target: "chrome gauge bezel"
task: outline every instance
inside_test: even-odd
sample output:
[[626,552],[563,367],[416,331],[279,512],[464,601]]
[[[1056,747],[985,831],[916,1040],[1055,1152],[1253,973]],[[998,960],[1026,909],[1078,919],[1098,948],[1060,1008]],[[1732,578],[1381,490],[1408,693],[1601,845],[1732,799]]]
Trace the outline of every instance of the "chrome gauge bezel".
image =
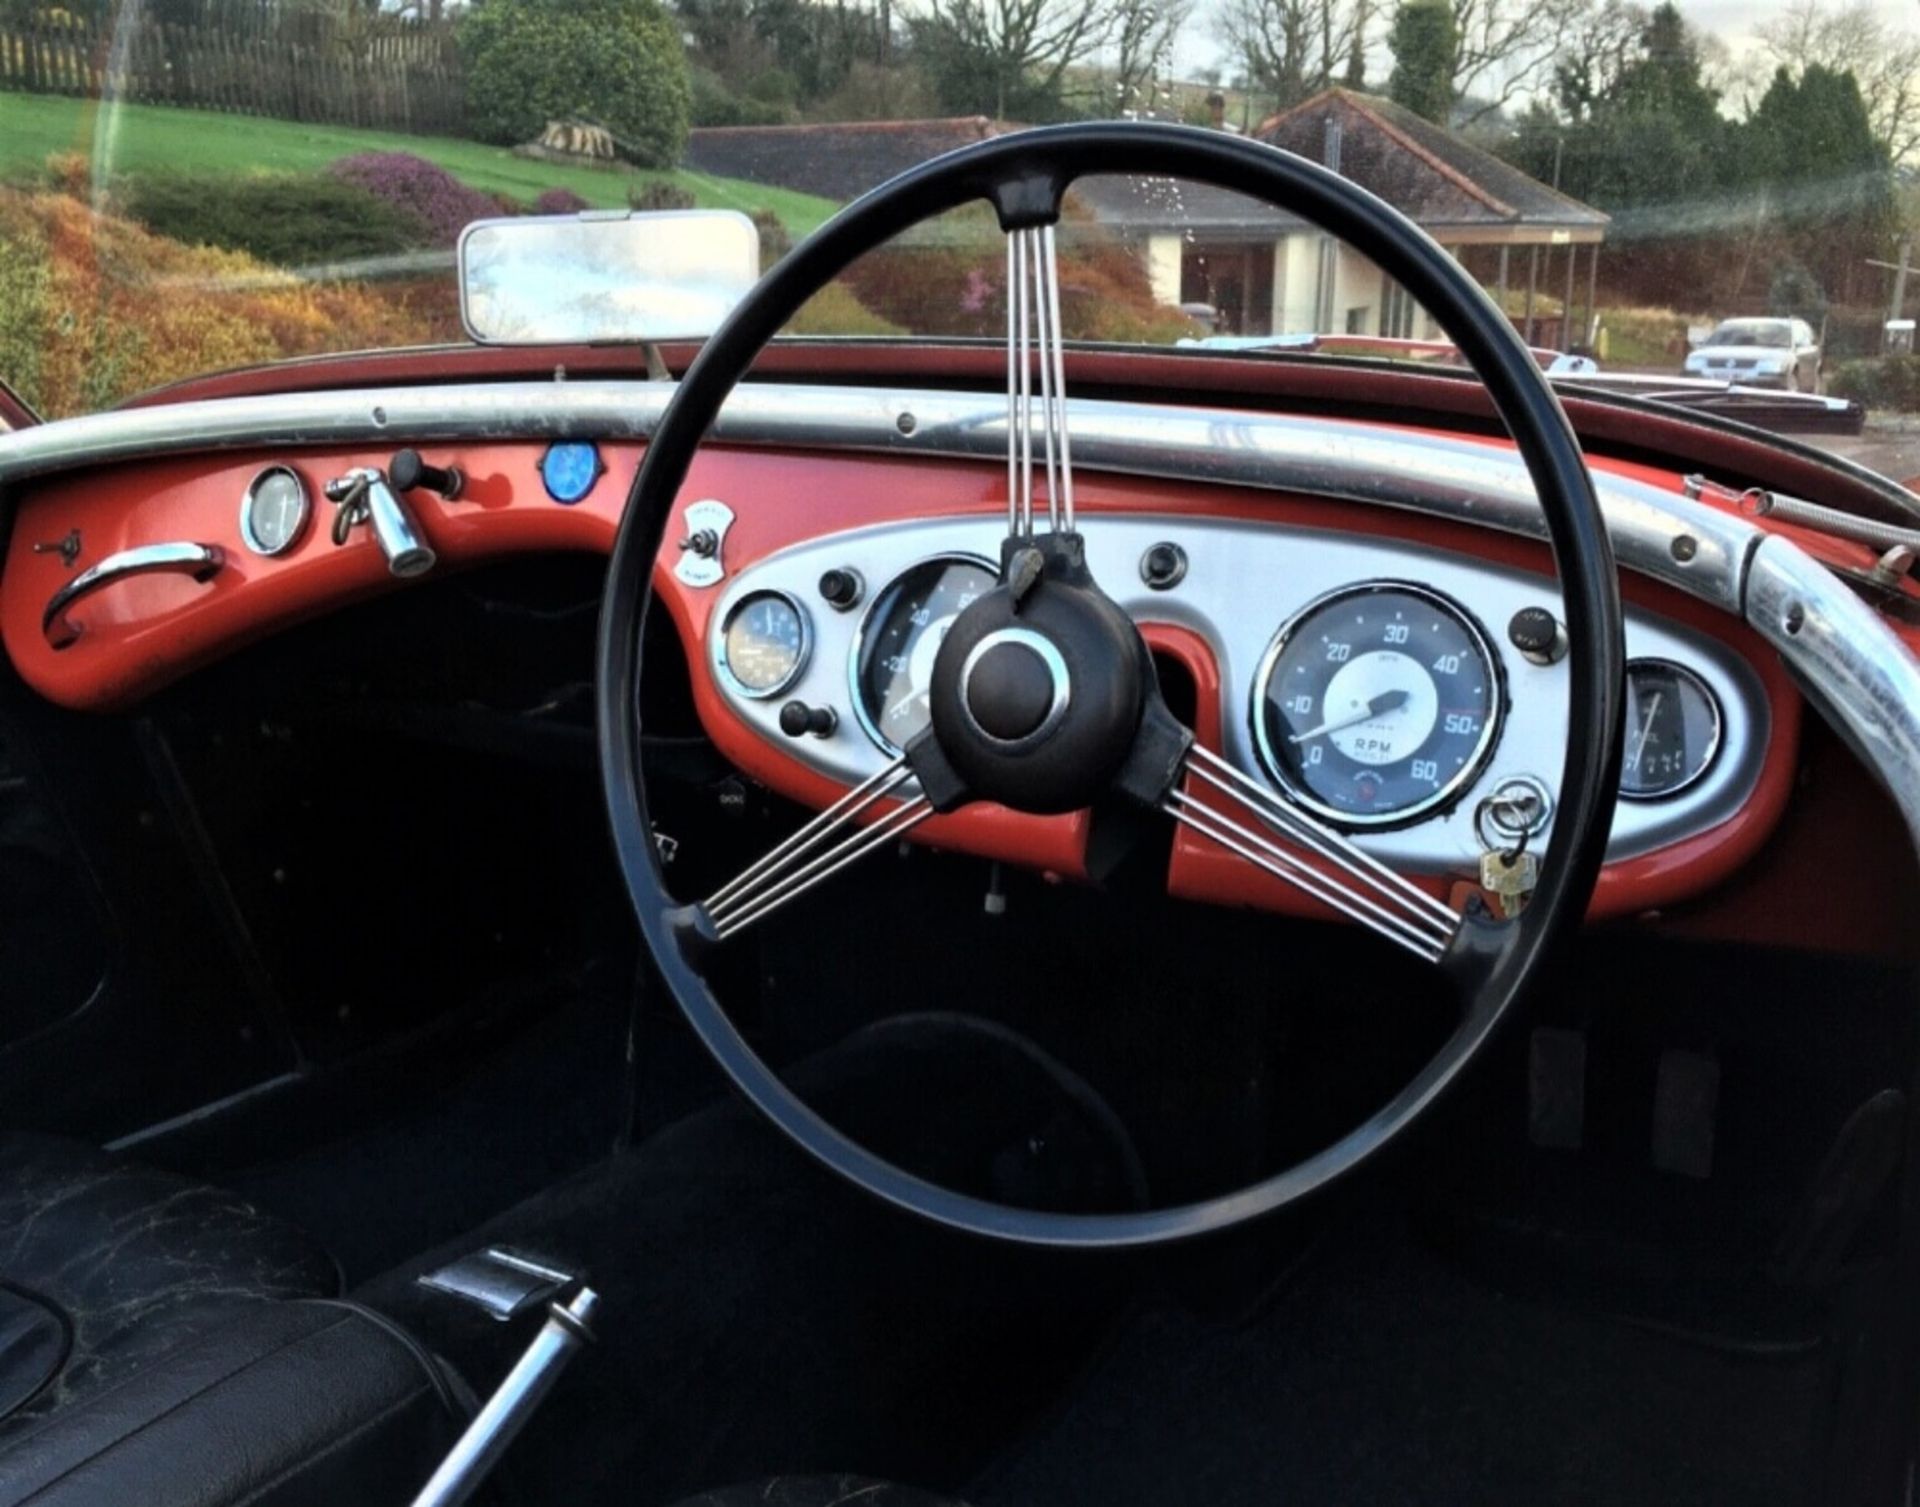
[[847,680],[850,704],[856,721],[873,744],[891,757],[901,757],[904,751],[881,732],[866,708],[860,673],[863,648],[873,627],[880,604],[889,600],[895,587],[907,576],[934,564],[968,564],[981,568],[990,578],[998,579],[998,566],[987,557],[963,551],[945,551],[923,556],[889,576],[882,587],[869,595],[851,642],[847,662]]
[[[1707,680],[1690,667],[1675,660],[1653,656],[1629,659],[1625,673],[1629,691],[1634,673],[1642,669],[1656,669],[1688,682],[1701,694],[1712,714],[1712,736],[1705,756],[1697,768],[1678,783],[1658,791],[1644,792],[1629,791],[1625,786],[1624,753],[1619,799],[1646,804],[1657,803],[1674,799],[1697,785],[1711,773],[1720,753],[1725,737],[1726,716],[1720,698]],[[1633,731],[1630,722],[1622,733],[1624,737],[1631,738]]]
[[[711,662],[716,676],[727,690],[747,700],[765,700],[785,693],[801,678],[809,663],[813,646],[813,626],[810,613],[797,595],[783,589],[759,587],[745,593],[729,604],[711,637]],[[732,671],[727,658],[728,629],[741,613],[763,598],[776,598],[787,604],[795,614],[800,628],[799,648],[793,666],[778,682],[764,689],[749,687]]]
[[[1248,708],[1250,735],[1263,773],[1287,799],[1341,830],[1385,831],[1412,825],[1455,805],[1482,775],[1496,748],[1507,717],[1507,688],[1504,663],[1477,617],[1454,598],[1416,582],[1381,578],[1337,587],[1305,603],[1279,626],[1257,665]],[[1390,591],[1415,597],[1454,618],[1464,630],[1489,679],[1489,710],[1479,738],[1467,762],[1433,793],[1408,806],[1377,815],[1360,815],[1331,806],[1303,788],[1288,774],[1270,740],[1265,709],[1269,685],[1279,659],[1295,635],[1319,613],[1346,600]]]
[[[239,510],[239,531],[243,542],[250,552],[262,557],[271,558],[287,553],[303,539],[312,518],[313,506],[311,494],[302,476],[291,465],[277,463],[263,468],[250,480],[242,495]],[[284,541],[270,548],[260,537],[254,525],[253,510],[260,487],[269,477],[283,473],[293,481],[299,501],[298,517]]]

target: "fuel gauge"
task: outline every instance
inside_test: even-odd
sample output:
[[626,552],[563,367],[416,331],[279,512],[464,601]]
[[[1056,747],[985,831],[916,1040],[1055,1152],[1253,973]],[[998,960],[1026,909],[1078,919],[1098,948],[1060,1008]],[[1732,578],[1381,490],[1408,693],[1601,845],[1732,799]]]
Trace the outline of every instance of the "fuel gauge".
[[1623,799],[1656,800],[1671,797],[1692,786],[1708,772],[1718,751],[1722,735],[1721,709],[1711,689],[1692,671],[1670,661],[1645,659],[1628,664],[1625,742],[1620,788]]

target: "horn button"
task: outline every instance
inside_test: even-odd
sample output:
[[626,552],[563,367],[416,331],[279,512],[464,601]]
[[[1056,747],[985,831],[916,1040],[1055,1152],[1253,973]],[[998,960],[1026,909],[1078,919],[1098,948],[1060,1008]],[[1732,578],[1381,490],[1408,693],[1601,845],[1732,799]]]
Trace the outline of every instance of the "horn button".
[[1059,721],[1071,703],[1071,681],[1064,659],[1049,639],[1026,628],[1001,628],[980,639],[969,652],[960,672],[962,706],[977,728],[993,741],[1016,746],[1038,737]]
[[1094,585],[1075,549],[1049,548],[1046,573],[1018,594],[1004,583],[976,600],[954,621],[936,656],[929,696],[932,730],[941,751],[972,794],[1027,812],[1056,813],[1081,809],[1105,794],[1130,750],[1138,727],[1150,668],[1145,646],[1127,615]]

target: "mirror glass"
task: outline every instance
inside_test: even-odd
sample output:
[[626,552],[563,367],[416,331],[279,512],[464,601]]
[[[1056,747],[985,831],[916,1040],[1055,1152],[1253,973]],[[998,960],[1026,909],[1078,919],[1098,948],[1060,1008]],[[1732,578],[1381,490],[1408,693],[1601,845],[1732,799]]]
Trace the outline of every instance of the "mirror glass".
[[474,222],[466,228],[458,245],[462,319],[473,341],[495,345],[637,342],[703,338],[712,333],[759,276],[758,232],[750,218],[732,210],[693,210],[522,217]]

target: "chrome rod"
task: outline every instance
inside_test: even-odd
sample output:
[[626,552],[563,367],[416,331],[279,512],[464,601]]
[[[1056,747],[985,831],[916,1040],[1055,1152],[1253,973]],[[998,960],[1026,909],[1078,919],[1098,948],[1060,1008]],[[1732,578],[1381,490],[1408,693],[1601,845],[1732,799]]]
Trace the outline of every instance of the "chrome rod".
[[1071,532],[1075,529],[1074,496],[1066,401],[1063,328],[1056,238],[1054,226],[1049,225],[1041,231],[1044,277],[1051,324],[1051,356],[1055,402],[1049,409],[1050,426],[1058,429],[1061,524],[1055,525]]
[[862,829],[798,873],[777,882],[767,894],[748,904],[745,909],[716,924],[717,935],[723,941],[794,900],[866,854],[896,838],[935,813],[923,794],[892,810],[869,827]]
[[1019,423],[1016,364],[1021,353],[1016,312],[1016,289],[1019,271],[1017,236],[1010,233],[1007,238],[1007,423],[1006,444],[1009,534],[1016,537],[1020,533],[1018,443]]
[[1175,790],[1161,808],[1171,817],[1305,894],[1347,915],[1376,933],[1430,962],[1437,962],[1445,950],[1445,942],[1426,935],[1359,898],[1343,886],[1287,854],[1259,836]]
[[708,898],[702,905],[710,914],[727,905],[744,886],[756,885],[774,869],[781,868],[796,858],[829,828],[850,820],[909,777],[905,760],[903,756],[895,759],[825,809]]
[[[1029,265],[1022,246],[1016,245],[1018,316],[1017,362],[1020,460],[1020,535],[1030,535],[1033,527],[1031,373],[1028,353],[1030,341],[1029,307],[1030,297]],[[1014,232],[1014,238],[1017,243],[1023,232]]]
[[1298,875],[1306,876],[1327,893],[1318,896],[1351,912],[1364,912],[1384,924],[1443,946],[1450,939],[1454,928],[1421,913],[1404,910],[1383,902],[1401,897],[1357,890],[1336,875],[1315,867],[1262,834],[1238,823],[1230,815],[1178,790],[1169,796],[1184,812],[1197,813],[1258,847],[1296,875],[1289,881],[1299,883]]
[[[837,836],[833,845],[819,852],[817,843],[809,861],[793,871],[772,874],[761,884],[730,902],[718,912],[709,907],[709,916],[717,926],[723,927],[742,912],[762,905],[770,895],[813,878],[823,870],[832,871],[831,866],[874,829],[898,815],[899,807],[878,817],[872,827],[863,828],[855,826],[847,836]],[[910,806],[924,799],[917,796]],[[850,815],[846,820],[850,822],[856,819]]]
[[1035,357],[1038,363],[1043,446],[1050,531],[1058,532],[1061,526],[1059,507],[1060,491],[1056,445],[1057,409],[1051,341],[1058,318],[1049,301],[1050,291],[1057,294],[1057,284],[1050,279],[1043,255],[1041,235],[1037,229],[1025,233],[1027,249],[1032,258],[1035,299]]
[[1326,825],[1287,805],[1232,764],[1196,743],[1190,750],[1186,770],[1240,802],[1269,824],[1374,888],[1400,900],[1451,931],[1458,923],[1458,915],[1442,902]]

